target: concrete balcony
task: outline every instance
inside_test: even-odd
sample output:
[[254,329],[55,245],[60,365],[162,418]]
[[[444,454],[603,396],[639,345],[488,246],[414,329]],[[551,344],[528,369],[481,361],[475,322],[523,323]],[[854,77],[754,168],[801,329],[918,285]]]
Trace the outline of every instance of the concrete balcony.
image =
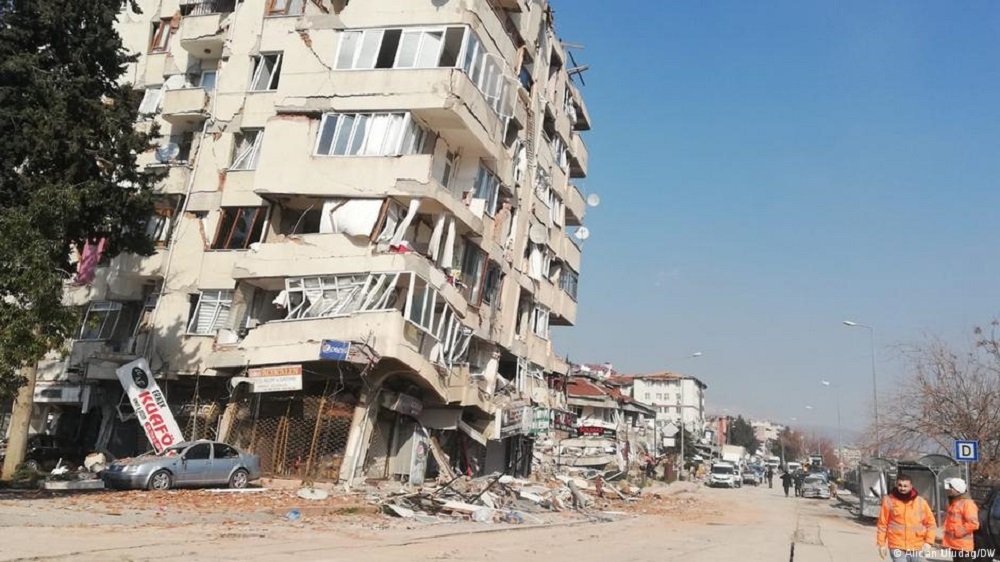
[[143,55],[145,64],[142,65],[143,74],[142,83],[135,86],[137,87],[145,87],[158,85],[164,83],[167,65],[167,61],[170,56],[168,52],[159,52],[155,53],[150,53]]
[[188,182],[190,178],[191,170],[190,166],[184,164],[178,165],[154,163],[146,165],[146,171],[157,175],[160,179],[153,191],[158,194],[177,194],[182,195],[186,194]]
[[566,196],[564,200],[566,208],[566,226],[578,226],[582,225],[586,210],[587,204],[585,199],[579,188],[571,183],[567,184]]
[[575,131],[586,131],[591,129],[591,121],[589,111],[579,90],[571,81],[567,86],[570,90],[576,113],[576,120],[573,127]]
[[584,178],[587,174],[589,159],[589,153],[580,133],[574,131],[569,146],[570,178]]
[[210,99],[208,92],[201,88],[186,88],[165,91],[163,96],[162,113],[163,119],[175,126],[192,126],[203,121],[208,118],[208,107]]
[[353,112],[393,112],[405,107],[452,146],[472,146],[498,160],[508,158],[501,143],[505,130],[505,123],[487,102],[485,97],[462,70],[450,68],[414,69],[387,69],[338,71],[335,79],[317,84],[313,73],[296,73],[293,67],[295,61],[289,56],[279,89],[278,113],[320,113],[329,111],[346,110]]
[[236,0],[208,0],[190,5],[190,12],[181,19],[180,32],[180,46],[193,57],[199,59],[211,59],[220,58],[226,37],[226,32],[223,28],[223,22],[230,17],[235,8]]
[[571,267],[575,271],[580,272],[581,254],[581,249],[570,237],[568,233],[550,239],[550,245],[557,257],[561,259]]
[[145,280],[162,278],[165,263],[167,258],[168,251],[165,247],[158,250],[149,256],[141,256],[134,254],[122,254],[116,257],[118,267],[119,275],[126,277]]

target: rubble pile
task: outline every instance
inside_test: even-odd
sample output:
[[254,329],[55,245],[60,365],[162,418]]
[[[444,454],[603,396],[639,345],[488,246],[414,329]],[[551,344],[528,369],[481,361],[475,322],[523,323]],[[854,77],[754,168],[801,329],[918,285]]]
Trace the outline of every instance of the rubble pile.
[[627,508],[641,503],[640,489],[624,481],[607,482],[604,474],[594,470],[579,470],[564,474],[558,474],[536,481],[520,479],[507,475],[496,474],[484,477],[472,478],[462,475],[437,486],[423,486],[416,490],[402,490],[382,496],[373,493],[369,500],[380,506],[385,513],[428,523],[462,520],[468,520],[484,523],[541,523],[539,514],[557,512],[573,512],[593,517],[601,515],[601,510]]

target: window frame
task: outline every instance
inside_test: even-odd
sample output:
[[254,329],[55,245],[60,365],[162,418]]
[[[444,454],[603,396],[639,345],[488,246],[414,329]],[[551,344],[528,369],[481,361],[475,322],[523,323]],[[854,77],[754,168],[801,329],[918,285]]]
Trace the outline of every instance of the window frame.
[[[115,333],[123,308],[122,302],[106,300],[104,301],[92,301],[89,305],[87,311],[84,316],[78,336],[77,341],[110,341]],[[88,321],[92,314],[100,314],[107,313],[101,320],[100,328],[97,330],[96,337],[83,337],[89,333],[87,329]],[[113,317],[113,320],[105,338],[106,329],[108,325],[108,320]]]
[[[208,336],[213,336],[219,329],[223,329],[228,322],[232,309],[234,290],[230,289],[204,289],[198,292],[198,300],[191,313],[186,330],[187,335]],[[214,305],[215,309],[212,320],[208,327],[196,326],[204,305]],[[221,315],[225,308],[225,317]]]
[[[400,26],[353,29],[345,29],[339,34],[334,64],[335,70],[341,71],[376,70],[421,70],[443,68],[461,68],[461,64],[471,30],[468,25],[440,25],[438,26]],[[450,31],[455,29],[462,29],[462,36],[455,58],[455,63],[450,65],[442,63]],[[378,66],[387,32],[399,32],[391,65],[382,67]],[[419,34],[414,52],[412,66],[400,66],[404,36]],[[419,65],[428,34],[441,33],[440,41],[433,58],[424,53],[425,60],[434,60],[433,65]],[[359,37],[353,44],[349,62],[343,61],[345,44],[349,37]],[[372,52],[365,51],[364,47],[375,35],[379,36]],[[362,52],[371,56],[371,66],[360,66]]]
[[[422,154],[431,134],[428,129],[416,120],[411,112],[329,112],[323,114],[319,125],[312,156],[323,157],[383,157]],[[372,143],[377,129],[372,127],[379,118],[389,118],[387,125],[382,133],[382,139],[378,150],[372,152]],[[331,133],[327,131],[331,118],[336,120]],[[348,123],[351,128],[344,141],[344,128]],[[328,138],[327,152],[322,152],[325,138]],[[360,139],[356,138],[360,131],[364,136]],[[340,148],[343,143],[343,154]]]
[[175,31],[172,25],[172,18],[162,18],[157,22],[152,22],[152,33],[147,52],[149,54],[157,54],[169,52],[169,43]]
[[[254,171],[259,162],[260,152],[264,132],[264,128],[246,128],[240,130],[234,134],[233,148],[231,161],[228,171]],[[252,144],[240,152],[240,148],[243,143],[251,133],[254,135]]]
[[[482,199],[486,201],[484,212],[491,217],[495,217],[496,212],[499,201],[499,193],[502,183],[497,175],[481,161],[473,188],[473,198],[478,199]],[[480,193],[487,189],[490,190],[485,193]]]
[[[535,302],[532,307],[530,327],[532,332],[539,338],[549,340],[549,329],[551,318],[551,309]],[[544,317],[544,322],[539,321]]]
[[[265,17],[277,17],[300,16],[305,13],[305,6],[308,0],[268,0],[265,10]],[[299,4],[297,11],[293,12],[291,7],[298,2]],[[279,3],[284,4],[284,9],[275,9]]]
[[[221,207],[221,212],[214,239],[210,249],[214,251],[240,251],[249,249],[250,245],[263,240],[269,213],[269,206],[259,207]],[[239,223],[240,214],[252,209],[254,214],[247,231],[245,240],[242,247],[236,248],[231,247],[233,236]],[[225,238],[225,243],[220,243],[220,237],[222,236],[227,215],[231,211],[235,213],[229,226],[229,231]]]
[[[272,92],[277,91],[280,81],[280,77],[283,60],[283,52],[263,52],[251,57],[254,62],[251,73],[251,77],[248,92]],[[258,88],[258,83],[261,79],[263,74],[264,62],[270,57],[274,57],[275,61],[268,79],[268,84],[263,88]]]

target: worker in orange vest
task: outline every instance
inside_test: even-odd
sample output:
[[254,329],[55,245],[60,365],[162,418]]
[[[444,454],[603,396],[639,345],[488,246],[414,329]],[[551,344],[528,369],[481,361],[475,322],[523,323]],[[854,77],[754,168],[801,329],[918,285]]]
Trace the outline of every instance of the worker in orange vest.
[[923,553],[932,548],[937,528],[934,514],[926,500],[918,495],[912,484],[911,478],[903,473],[896,478],[895,490],[883,497],[877,525],[877,544],[882,560],[889,554],[893,562],[917,562],[924,559]]
[[952,558],[958,560],[969,556],[974,550],[974,544],[973,533],[980,527],[977,504],[967,494],[968,488],[967,483],[962,478],[949,478],[944,481],[945,489],[950,501],[943,523],[944,531],[942,544],[951,550]]

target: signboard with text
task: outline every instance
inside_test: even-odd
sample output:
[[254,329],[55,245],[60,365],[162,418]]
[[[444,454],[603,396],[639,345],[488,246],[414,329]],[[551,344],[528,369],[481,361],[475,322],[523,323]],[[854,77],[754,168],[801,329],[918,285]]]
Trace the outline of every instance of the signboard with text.
[[302,389],[302,365],[283,365],[279,366],[249,369],[247,373],[253,388],[253,393],[296,391]]
[[154,450],[159,453],[167,448],[184,440],[182,433],[167,404],[166,399],[152,375],[145,358],[141,358],[124,365],[115,371],[128,396],[140,424]]
[[342,341],[332,340],[323,340],[321,344],[320,354],[320,358],[327,360],[347,361],[351,347],[351,343]]
[[582,426],[577,428],[576,429],[578,435],[582,437],[602,437],[615,438],[616,432],[614,429],[596,426]]

